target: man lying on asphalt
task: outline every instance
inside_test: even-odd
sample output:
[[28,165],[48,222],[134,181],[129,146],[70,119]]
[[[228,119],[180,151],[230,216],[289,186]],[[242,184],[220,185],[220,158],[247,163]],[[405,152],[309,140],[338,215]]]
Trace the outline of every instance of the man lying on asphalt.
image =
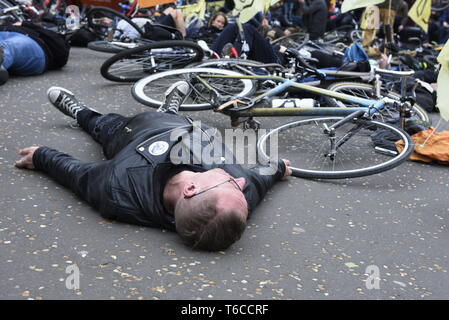
[[[276,181],[291,175],[289,160],[277,161],[269,174],[261,172],[269,166],[259,165],[249,170],[238,164],[228,162],[229,157],[234,158],[220,141],[220,149],[225,150],[225,157],[220,157],[221,161],[206,161],[198,154],[214,143],[195,134],[194,123],[188,118],[177,115],[179,106],[188,94],[189,88],[187,82],[177,82],[167,90],[165,103],[155,112],[147,112],[128,118],[115,114],[101,114],[81,104],[69,90],[56,87],[50,88],[47,93],[50,102],[64,114],[77,120],[80,126],[102,145],[107,160],[101,163],[82,162],[69,155],[47,147],[30,147],[20,150],[21,159],[15,163],[17,167],[40,170],[48,174],[59,183],[69,188],[99,211],[104,218],[146,226],[164,228],[178,232],[188,247],[212,251],[224,250],[240,238],[245,228],[248,216]],[[189,161],[180,162],[175,155],[180,152],[172,152],[181,144],[185,145],[199,143],[200,148],[187,149]],[[202,125],[200,132],[204,133],[209,127]]]

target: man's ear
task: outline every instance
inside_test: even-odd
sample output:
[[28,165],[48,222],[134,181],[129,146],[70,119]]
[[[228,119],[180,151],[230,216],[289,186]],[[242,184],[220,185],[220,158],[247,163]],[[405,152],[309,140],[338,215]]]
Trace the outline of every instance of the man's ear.
[[198,191],[198,187],[192,182],[187,184],[186,184],[183,189],[183,194],[184,198],[190,198],[194,196],[197,192]]

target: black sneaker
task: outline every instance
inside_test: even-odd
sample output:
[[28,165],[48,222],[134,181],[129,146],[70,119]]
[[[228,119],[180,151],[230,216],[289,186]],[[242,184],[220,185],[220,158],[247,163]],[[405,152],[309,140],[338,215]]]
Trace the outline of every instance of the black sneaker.
[[7,70],[3,67],[4,53],[4,49],[1,45],[0,48],[0,85],[2,85],[7,82],[9,78],[9,74]]
[[168,88],[165,94],[165,101],[157,111],[160,112],[165,112],[175,114],[177,114],[180,106],[183,103],[189,92],[190,87],[186,81],[178,81]]
[[92,109],[87,107],[78,101],[75,97],[73,93],[63,88],[59,87],[52,87],[48,89],[47,94],[49,101],[60,111],[71,118],[76,119],[76,116],[79,111],[88,109],[89,110],[96,111]]

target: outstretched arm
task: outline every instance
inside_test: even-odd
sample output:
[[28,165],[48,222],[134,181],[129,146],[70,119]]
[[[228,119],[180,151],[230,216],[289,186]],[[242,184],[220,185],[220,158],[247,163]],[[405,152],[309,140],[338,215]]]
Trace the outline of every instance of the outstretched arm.
[[248,194],[245,194],[251,212],[259,202],[264,198],[266,194],[273,186],[276,182],[280,180],[285,179],[292,174],[292,170],[289,167],[291,164],[289,160],[279,160],[276,164],[272,163],[277,167],[269,166],[259,165],[248,170],[248,175],[249,183],[253,186]]
[[98,164],[92,163],[86,163],[78,160],[69,155],[47,147],[42,147],[32,146],[19,151],[19,154],[23,157],[15,163],[15,167],[40,170],[46,173],[59,183],[69,188],[82,197],[85,198],[87,189],[88,189],[86,176],[88,172]]

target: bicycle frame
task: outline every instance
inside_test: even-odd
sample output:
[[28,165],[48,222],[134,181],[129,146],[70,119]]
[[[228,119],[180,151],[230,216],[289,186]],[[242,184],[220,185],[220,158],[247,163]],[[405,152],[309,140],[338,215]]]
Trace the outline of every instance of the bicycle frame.
[[[252,75],[230,76],[200,75],[198,78],[209,90],[214,91],[214,89],[208,85],[206,81],[201,81],[201,77],[207,78],[236,79],[269,80],[282,82],[280,85],[258,96],[251,100],[252,106],[260,102],[265,98],[278,95],[289,88],[293,88],[319,95],[326,96],[349,102],[355,103],[361,106],[360,108],[270,108],[244,107],[244,110],[232,109],[220,108],[216,109],[233,117],[249,117],[290,116],[347,116],[355,112],[362,111],[368,116],[374,116],[378,111],[383,109],[386,103],[393,103],[398,102],[392,99],[384,98],[381,100],[374,100],[356,97],[342,93],[332,91],[302,83],[297,83],[295,78],[288,80],[278,76],[262,76]],[[239,103],[239,98],[235,98],[234,102]]]

